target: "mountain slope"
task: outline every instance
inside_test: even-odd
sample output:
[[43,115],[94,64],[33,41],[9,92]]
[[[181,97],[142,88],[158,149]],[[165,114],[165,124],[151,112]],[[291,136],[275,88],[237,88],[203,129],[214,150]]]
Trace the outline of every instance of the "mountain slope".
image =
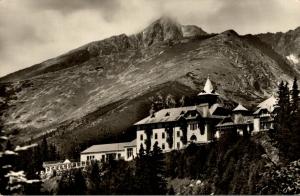
[[289,31],[285,33],[280,32],[274,33],[268,33],[255,35],[258,37],[264,42],[268,44],[277,52],[288,59],[291,63],[297,65],[298,70],[300,67],[300,27],[297,28]]
[[7,96],[3,98],[9,105],[2,119],[6,128],[15,133],[14,141],[18,143],[25,141],[41,139],[45,133],[61,147],[62,152],[70,153],[73,147],[81,143],[85,145],[103,141],[108,138],[129,130],[132,124],[148,114],[149,98],[159,92],[163,94],[171,93],[179,98],[182,94],[189,95],[194,95],[202,89],[205,79],[209,74],[218,92],[228,99],[249,103],[255,103],[271,93],[279,79],[291,79],[295,70],[282,57],[256,40],[246,37],[240,36],[232,30],[226,31],[220,34],[209,35],[194,27],[190,28],[188,36],[183,32],[184,27],[168,18],[163,18],[156,21],[141,32],[130,36],[124,34],[88,44],[63,55],[9,75],[0,79],[1,84],[5,89]]

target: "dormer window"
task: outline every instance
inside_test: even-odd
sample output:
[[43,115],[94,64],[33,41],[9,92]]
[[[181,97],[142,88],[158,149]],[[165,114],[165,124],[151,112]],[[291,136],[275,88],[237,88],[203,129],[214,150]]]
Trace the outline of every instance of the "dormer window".
[[154,112],[151,116],[151,118],[154,118],[155,116]]
[[182,115],[186,112],[183,111],[181,111],[180,115]]
[[168,112],[164,115],[166,116],[170,116],[170,113]]

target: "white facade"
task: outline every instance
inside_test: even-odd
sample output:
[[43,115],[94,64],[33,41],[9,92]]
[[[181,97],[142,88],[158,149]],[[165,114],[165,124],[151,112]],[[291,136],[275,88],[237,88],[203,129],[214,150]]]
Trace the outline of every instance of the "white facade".
[[80,159],[81,162],[88,162],[93,160],[102,161],[106,161],[111,158],[115,160],[119,160],[122,159],[126,161],[128,161],[132,160],[136,157],[137,153],[136,144],[136,140],[131,141],[133,142],[119,143],[106,144],[96,145],[92,146],[81,152]]
[[81,162],[85,162],[95,160],[101,161],[105,161],[107,160],[109,156],[111,156],[115,159],[117,160],[121,159],[125,159],[125,150],[119,150],[121,151],[117,151],[99,152],[87,153],[81,154],[80,159]]
[[278,99],[273,96],[272,96],[261,103],[257,106],[258,108],[254,113],[254,118],[253,125],[254,123],[254,128],[253,132],[265,131],[267,130],[274,129],[274,112],[277,107]]
[[254,122],[254,127],[253,132],[259,132],[260,130],[260,118],[254,118],[253,124]]
[[[167,138],[168,136],[166,131],[165,128],[160,128],[151,130],[153,131],[151,137],[151,151],[153,147],[153,145],[156,143],[154,142],[158,142],[158,146],[160,147],[163,152],[168,152],[175,149],[181,149],[183,146],[183,144],[181,140],[181,136],[183,135],[181,130],[180,127],[174,127],[173,130],[173,144],[171,148],[170,147],[168,141],[167,143]],[[145,132],[145,130],[138,130],[137,133],[137,151],[138,153],[142,144],[143,146],[143,148],[146,149],[146,144],[147,136]]]
[[[163,152],[168,152],[172,150],[176,150],[184,148],[185,146],[181,140],[183,136],[183,132],[179,126],[177,126],[173,128],[173,138],[172,136],[173,142],[171,149],[167,140],[168,135],[167,134],[166,128],[160,128],[152,129],[151,142],[151,151],[156,141]],[[210,135],[212,135],[209,129],[207,124],[203,124],[202,131],[201,129],[198,125],[198,122],[194,121],[195,122],[189,122],[187,128],[187,144],[192,143],[190,142],[199,143],[206,143],[210,141],[212,139]],[[141,146],[142,145],[145,150],[146,148],[146,144],[147,136],[145,132],[145,130],[138,130],[137,133],[137,152],[138,154]]]
[[203,127],[199,127],[199,126],[198,122],[194,121],[195,122],[189,122],[188,124],[188,128],[187,137],[189,142],[193,142],[191,141],[198,143],[205,143],[210,141],[208,129],[208,125],[207,124],[203,124]]

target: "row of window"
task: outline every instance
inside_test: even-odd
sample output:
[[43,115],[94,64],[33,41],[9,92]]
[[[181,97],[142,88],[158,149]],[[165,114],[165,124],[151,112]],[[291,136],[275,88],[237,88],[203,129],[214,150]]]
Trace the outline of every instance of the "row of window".
[[190,130],[196,130],[198,127],[196,123],[192,123],[194,124],[190,124]]
[[[142,133],[140,136],[140,140],[143,141],[144,140],[144,136]],[[156,132],[154,135],[154,139],[158,139],[158,135]],[[162,139],[166,138],[165,137],[165,133],[163,131],[162,135]],[[177,131],[176,135],[177,133],[177,137],[180,137],[180,131]]]
[[87,156],[87,161],[93,160],[95,157],[94,155],[90,155],[92,156]]
[[[119,159],[121,158],[121,154],[119,153],[110,153],[112,154],[108,154],[107,157],[104,155],[106,154],[101,155],[101,160],[104,160],[107,159],[108,161],[109,157],[110,157],[114,159],[118,158]],[[128,157],[133,156],[133,149],[131,148],[130,147],[127,151],[127,155]],[[89,156],[87,156],[87,161],[90,161],[95,159],[95,156],[93,155]]]
[[[198,126],[198,124],[196,123],[192,124],[190,124],[190,130],[197,130]],[[156,132],[154,135],[154,139],[158,139],[158,135]],[[165,133],[163,131],[162,135],[162,139],[166,138],[165,137]],[[180,137],[180,131],[177,131],[177,137]],[[144,137],[143,139],[143,135],[140,135],[140,140],[143,141]],[[201,131],[202,136],[204,134],[202,128]]]
[[[180,149],[181,146],[179,141],[178,143],[177,141],[176,145],[177,149]],[[165,143],[164,144],[163,142],[161,147],[163,151],[165,148]]]
[[[157,124],[145,125],[141,125],[136,128],[139,130],[143,130],[150,126],[153,129],[165,128],[170,126],[170,124],[169,124],[155,123]],[[192,130],[196,130],[198,127],[198,123],[191,123],[190,125],[190,129]],[[173,128],[175,126],[180,126],[180,124],[176,123],[177,124],[172,124]]]

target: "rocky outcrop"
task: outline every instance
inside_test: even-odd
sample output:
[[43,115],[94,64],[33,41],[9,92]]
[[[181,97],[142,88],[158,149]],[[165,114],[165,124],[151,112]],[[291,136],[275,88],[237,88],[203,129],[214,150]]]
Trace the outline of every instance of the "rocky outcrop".
[[160,43],[166,41],[177,41],[182,39],[183,35],[181,29],[181,25],[171,19],[167,17],[163,17],[158,20],[154,22],[148,27],[146,28],[140,33],[141,35],[142,42],[145,47],[150,46],[156,43]]
[[300,60],[299,62],[300,56],[300,27],[296,28],[296,29],[288,31],[284,33],[280,32],[276,33],[268,33],[255,35],[259,38],[264,42],[271,46],[276,52],[287,58],[290,62],[290,63],[298,65],[298,70],[300,67]]
[[193,25],[182,25],[181,28],[181,32],[182,30],[183,37],[188,37],[188,38],[192,37],[205,36],[209,34],[204,31],[204,30],[197,26]]

